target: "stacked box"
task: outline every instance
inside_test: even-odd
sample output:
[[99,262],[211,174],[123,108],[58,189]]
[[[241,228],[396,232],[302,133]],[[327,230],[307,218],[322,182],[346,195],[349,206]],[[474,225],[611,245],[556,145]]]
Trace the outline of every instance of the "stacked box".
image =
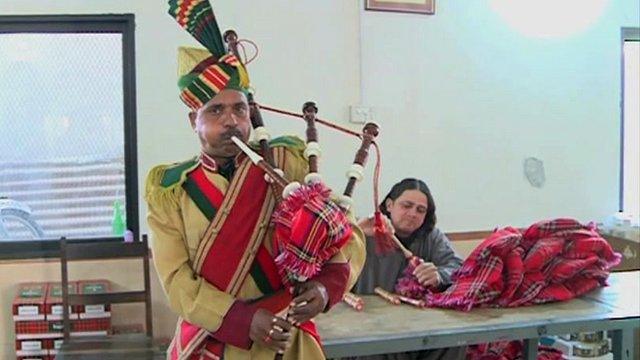
[[54,360],[55,356],[58,352],[62,344],[63,340],[64,339],[54,339],[49,351],[49,355],[51,356],[51,360]]
[[57,328],[52,326],[54,323],[44,320],[42,321],[19,321],[15,322],[15,326],[16,340],[23,340],[44,339],[62,337],[62,325]]
[[16,355],[19,357],[40,357],[49,355],[49,350],[52,346],[51,340],[47,339],[35,339],[31,340],[16,340]]
[[49,348],[51,347],[48,338],[62,336],[62,334],[48,334],[48,324],[46,320],[46,297],[48,289],[48,283],[33,282],[18,284],[18,289],[12,307],[16,336],[16,355],[18,359],[34,359],[49,360]]
[[[111,318],[110,308],[110,304],[97,304],[95,305],[89,305],[79,306],[78,311],[80,319]],[[101,294],[111,292],[110,281],[102,279],[97,280],[87,280],[79,281],[78,288],[80,294]]]
[[[63,316],[62,295],[62,290],[61,283],[50,283],[47,292],[45,309],[46,319],[50,321],[58,320],[62,320]],[[78,308],[74,306],[69,306],[69,319],[72,320],[78,319]],[[69,294],[78,294],[78,282],[73,282],[69,282],[68,287]]]
[[[71,327],[70,332],[70,336],[90,336],[109,335],[111,328],[111,318],[92,318],[90,319],[86,319],[72,320],[70,323]],[[63,323],[62,319],[57,321],[48,321],[49,331],[52,333],[63,334]]]
[[[16,354],[18,359],[28,359],[53,360],[63,340],[62,301],[61,283],[24,283],[19,285],[18,292],[14,300],[12,309],[15,326],[16,342]],[[110,304],[103,304],[99,305],[77,306],[70,307],[70,332],[72,336],[93,336],[108,335],[111,331],[111,319]],[[110,281],[102,279],[98,280],[87,280],[69,283],[69,290],[70,294],[81,293],[86,294],[105,293],[110,291]]]
[[47,283],[32,282],[30,283],[22,283],[18,285],[18,291],[14,299],[12,307],[13,309],[13,317],[14,321],[36,321],[45,320],[45,302],[48,285]]

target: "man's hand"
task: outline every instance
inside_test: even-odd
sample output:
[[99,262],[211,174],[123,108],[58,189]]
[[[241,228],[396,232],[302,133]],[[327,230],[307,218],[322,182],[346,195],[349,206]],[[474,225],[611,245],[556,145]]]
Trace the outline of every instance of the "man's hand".
[[441,279],[436,267],[433,263],[421,261],[416,267],[413,272],[413,274],[418,280],[420,284],[427,287],[431,286],[436,287],[441,283]]
[[279,353],[283,353],[290,345],[290,340],[291,336],[290,332],[291,326],[288,322],[263,309],[259,309],[255,313],[252,319],[250,327],[249,336],[251,340],[269,348]]
[[[363,232],[366,236],[371,237],[375,235],[375,219],[373,215],[372,216],[365,218],[360,219],[357,224],[361,228]],[[385,221],[386,235],[392,237],[395,231],[391,222],[389,218],[383,214],[381,214]]]
[[308,281],[299,285],[299,295],[293,299],[289,313],[289,319],[294,325],[298,325],[311,319],[324,310],[327,305],[329,298],[326,288],[319,281]]

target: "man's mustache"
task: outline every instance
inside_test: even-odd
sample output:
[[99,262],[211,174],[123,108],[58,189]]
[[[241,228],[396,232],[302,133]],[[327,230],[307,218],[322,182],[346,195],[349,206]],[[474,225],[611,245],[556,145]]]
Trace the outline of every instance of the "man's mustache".
[[243,135],[241,131],[237,129],[232,129],[234,130],[230,130],[222,134],[221,137],[224,140],[230,140],[232,136],[238,137],[238,138],[242,139],[243,137]]

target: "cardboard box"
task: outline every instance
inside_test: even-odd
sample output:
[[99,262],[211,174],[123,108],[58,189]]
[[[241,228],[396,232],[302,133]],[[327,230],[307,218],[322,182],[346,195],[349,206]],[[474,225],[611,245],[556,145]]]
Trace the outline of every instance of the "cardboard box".
[[49,348],[52,344],[46,339],[32,339],[28,340],[16,340],[16,356],[44,356],[49,355]]
[[[45,304],[45,312],[47,320],[62,320],[63,316],[62,297],[62,290],[61,283],[49,283]],[[75,306],[69,306],[69,319],[73,320],[78,318],[78,308]],[[69,289],[68,287],[69,294],[77,294],[78,288],[78,282],[69,282]]]
[[17,356],[17,360],[54,360],[55,358],[54,356],[44,355],[40,356]]
[[[111,333],[111,317],[105,318],[86,319],[72,320],[70,323],[71,327],[70,332],[70,336],[103,336]],[[50,321],[48,323],[50,334],[57,334],[61,337],[64,328],[63,321]]]
[[[63,338],[63,320],[56,321],[23,321],[15,322],[15,326],[16,340],[51,339]],[[71,336],[106,335],[111,334],[111,317],[104,318],[71,320]]]
[[58,340],[62,341],[62,338],[58,339],[38,338],[36,339],[16,340],[16,350],[29,351],[49,350],[54,348],[54,341]]
[[621,263],[617,267],[613,268],[613,271],[621,271],[640,270],[640,233],[638,229],[626,231],[609,231],[605,229],[600,231],[602,236],[607,240],[614,250],[622,255]]
[[22,283],[18,284],[18,290],[13,302],[13,317],[14,321],[36,321],[45,319],[45,302],[48,285],[47,283],[31,282],[33,283]]
[[[78,282],[78,290],[80,294],[99,294],[111,292],[111,283],[109,280],[101,279],[95,280],[82,280]],[[79,306],[78,311],[80,319],[110,318],[111,315],[110,310],[110,304],[97,304],[95,305],[89,305]]]
[[38,321],[15,321],[15,328],[16,340],[21,340],[40,339],[60,337],[62,336],[62,327],[58,330],[52,329],[50,322],[43,320]]
[[81,319],[72,322],[71,336],[95,336],[106,335],[110,334],[111,330],[111,317],[103,318]]

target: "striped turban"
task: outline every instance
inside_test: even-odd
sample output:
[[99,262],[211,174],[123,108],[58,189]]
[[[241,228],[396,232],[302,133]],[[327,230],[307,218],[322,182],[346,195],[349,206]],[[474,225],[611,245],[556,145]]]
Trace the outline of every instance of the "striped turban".
[[199,109],[223,89],[232,89],[247,93],[249,86],[249,77],[244,65],[232,54],[227,52],[211,6],[208,0],[169,0],[169,14],[176,19],[177,23],[193,36],[205,48],[179,47],[178,52],[178,84],[182,101],[193,110]]

